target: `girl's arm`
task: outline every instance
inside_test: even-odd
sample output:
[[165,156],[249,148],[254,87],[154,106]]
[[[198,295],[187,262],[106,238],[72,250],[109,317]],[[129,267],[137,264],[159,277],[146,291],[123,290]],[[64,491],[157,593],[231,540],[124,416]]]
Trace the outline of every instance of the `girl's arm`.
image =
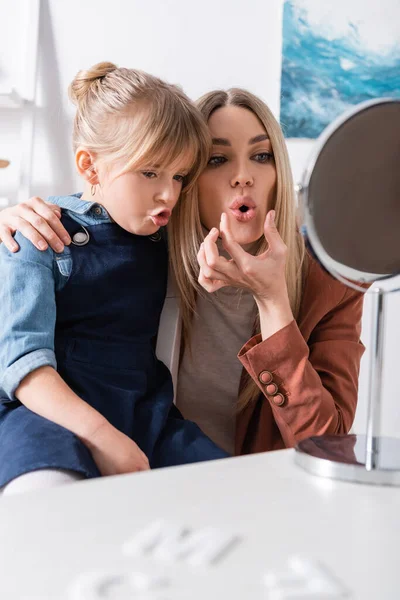
[[15,392],[15,396],[28,408],[34,412],[72,431],[89,449],[102,475],[124,474],[149,469],[148,459],[134,441],[111,425],[101,414],[75,394],[52,367],[45,366],[35,370],[25,377]]
[[15,391],[15,397],[28,408],[32,411],[47,419],[52,421],[76,434],[85,444],[89,442],[98,429],[107,423],[106,419],[97,411],[75,394],[64,381],[53,367],[43,366],[32,371],[23,379]]
[[91,449],[95,461],[103,474],[141,470],[148,467],[148,461],[134,442],[118,431],[99,413],[75,394],[56,372],[56,359],[54,349],[54,337],[56,316],[55,288],[58,283],[52,250],[41,253],[23,238],[19,237],[20,251],[14,254],[9,252],[4,246],[0,247],[0,397],[4,403],[19,400],[34,412],[72,431]]
[[68,245],[71,241],[68,233],[63,226],[60,220],[61,215],[60,208],[56,205],[44,202],[41,198],[33,197],[27,201],[0,211],[0,239],[10,252],[15,252],[19,249],[19,245],[14,239],[13,235],[17,230],[34,245],[38,250],[45,251],[49,246],[56,252],[63,252],[64,245]]

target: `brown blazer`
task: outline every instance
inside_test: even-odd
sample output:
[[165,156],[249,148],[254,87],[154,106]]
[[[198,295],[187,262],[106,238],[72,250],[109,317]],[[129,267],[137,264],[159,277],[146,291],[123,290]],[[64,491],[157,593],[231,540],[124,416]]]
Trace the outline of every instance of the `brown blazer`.
[[[364,348],[360,340],[363,294],[348,288],[325,272],[313,259],[309,258],[309,265],[298,320],[291,323],[264,341],[257,334],[243,346],[238,356],[244,367],[260,389],[260,397],[238,414],[236,426],[236,454],[246,454],[292,447],[302,439],[314,435],[347,433],[353,423],[357,402],[359,367]],[[275,395],[268,394],[259,376],[264,371],[270,372],[272,381],[278,386]],[[268,379],[269,374],[264,372],[263,379]]]

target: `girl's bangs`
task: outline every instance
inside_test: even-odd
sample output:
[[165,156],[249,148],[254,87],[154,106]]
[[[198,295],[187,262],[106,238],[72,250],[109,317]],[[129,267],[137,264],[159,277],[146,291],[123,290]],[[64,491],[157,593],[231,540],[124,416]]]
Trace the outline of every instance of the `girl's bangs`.
[[140,135],[137,128],[135,134],[127,137],[127,141],[124,145],[123,154],[130,157],[123,168],[123,172],[131,170],[139,170],[143,168],[155,167],[163,169],[176,165],[177,171],[184,170],[187,174],[184,183],[185,188],[193,182],[205,167],[210,156],[211,143],[207,133],[204,136],[204,129],[196,130],[196,124],[186,115],[180,114],[176,120],[170,115],[159,122],[158,126],[154,126],[154,120],[149,114],[143,127],[139,127]]

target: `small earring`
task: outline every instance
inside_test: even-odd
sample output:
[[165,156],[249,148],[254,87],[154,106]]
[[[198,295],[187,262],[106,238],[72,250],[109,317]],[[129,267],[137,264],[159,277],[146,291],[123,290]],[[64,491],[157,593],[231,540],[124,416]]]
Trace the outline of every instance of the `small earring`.
[[91,194],[93,197],[96,193],[96,185],[92,185],[91,188]]

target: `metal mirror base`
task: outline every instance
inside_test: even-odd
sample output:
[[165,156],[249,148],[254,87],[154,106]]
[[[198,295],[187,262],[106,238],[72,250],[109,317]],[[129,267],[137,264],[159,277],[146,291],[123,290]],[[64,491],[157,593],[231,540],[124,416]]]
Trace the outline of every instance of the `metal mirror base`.
[[295,462],[307,471],[317,476],[359,483],[377,485],[400,486],[400,439],[384,437],[373,438],[374,447],[372,452],[367,452],[367,436],[351,434],[338,436],[315,436],[302,441],[296,446]]

